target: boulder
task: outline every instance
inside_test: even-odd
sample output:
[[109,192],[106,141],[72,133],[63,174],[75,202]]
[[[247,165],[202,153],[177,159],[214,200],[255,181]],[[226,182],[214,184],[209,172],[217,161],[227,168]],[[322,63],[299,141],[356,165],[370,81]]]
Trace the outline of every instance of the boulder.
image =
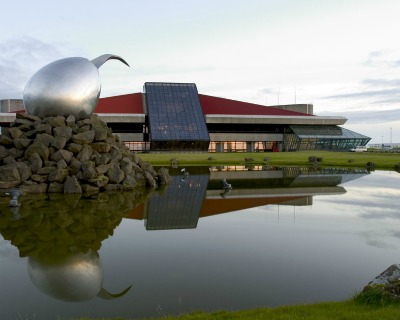
[[76,134],[72,136],[72,141],[79,144],[83,145],[91,143],[94,140],[95,136],[95,132],[94,130],[90,130],[90,131],[83,132]]
[[0,173],[1,181],[21,181],[19,171],[16,165],[11,164],[9,165],[5,165],[0,167]]
[[14,145],[19,149],[25,149],[31,144],[33,140],[32,139],[24,138],[19,138],[14,140]]
[[115,166],[110,166],[110,168],[107,173],[108,179],[109,177],[109,182],[112,183],[118,184],[123,181],[124,177],[125,179],[125,174],[123,170],[118,166],[114,165]]
[[37,153],[42,159],[43,160],[48,160],[50,153],[49,149],[48,148],[44,143],[35,141],[34,143],[33,143],[26,149],[25,154],[25,158],[29,159],[30,157],[33,153]]
[[68,176],[64,184],[64,194],[82,194],[82,189],[80,185],[76,176]]
[[43,162],[41,157],[40,157],[38,153],[32,153],[28,160],[29,160],[30,166],[31,166],[31,170],[34,174],[35,173],[43,166]]
[[11,129],[10,127],[8,131],[9,133],[11,138],[15,140],[16,139],[20,138],[23,133],[19,128],[15,127],[11,127]]

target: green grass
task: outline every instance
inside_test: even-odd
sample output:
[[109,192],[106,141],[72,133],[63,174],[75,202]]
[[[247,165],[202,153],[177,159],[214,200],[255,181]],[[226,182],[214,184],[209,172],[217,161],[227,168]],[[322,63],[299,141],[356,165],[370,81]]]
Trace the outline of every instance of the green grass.
[[[250,310],[234,311],[219,311],[211,313],[201,312],[202,311],[176,316],[168,316],[160,318],[166,320],[226,320],[230,319],[251,320],[263,319],[274,320],[320,320],[331,319],[354,320],[367,320],[400,319],[400,306],[394,304],[390,304],[386,306],[371,306],[359,303],[353,299],[343,302],[330,302],[308,305],[288,306],[272,308],[262,308]],[[122,320],[125,318],[115,318],[113,320]],[[80,320],[88,320],[94,318],[84,318]]]
[[[341,152],[317,151],[299,151],[297,152],[256,153],[161,153],[144,153],[139,155],[143,160],[151,162],[154,166],[161,165],[170,165],[171,159],[175,158],[179,161],[179,165],[191,166],[202,165],[241,165],[250,163],[256,165],[260,165],[267,164],[273,166],[309,166],[308,157],[312,155],[323,159],[318,166],[329,167],[364,168],[369,161],[375,163],[375,169],[388,170],[394,170],[397,164],[400,168],[400,153],[385,153],[371,152],[363,153]],[[255,161],[245,161],[245,158],[250,158]],[[268,157],[268,162],[264,159]]]

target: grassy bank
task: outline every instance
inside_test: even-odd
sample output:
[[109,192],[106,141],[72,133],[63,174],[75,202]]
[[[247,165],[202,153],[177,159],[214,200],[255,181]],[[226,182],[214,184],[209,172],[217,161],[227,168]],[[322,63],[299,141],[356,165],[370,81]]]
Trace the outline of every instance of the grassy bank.
[[[144,161],[149,161],[154,165],[170,165],[172,159],[177,159],[180,165],[188,166],[203,165],[238,165],[249,164],[260,165],[267,164],[273,166],[306,166],[310,165],[308,158],[313,155],[320,159],[319,166],[332,167],[365,168],[368,162],[373,162],[375,165],[375,169],[388,170],[394,170],[396,165],[400,166],[400,153],[375,153],[371,152],[363,153],[341,152],[317,151],[301,151],[297,152],[256,153],[144,153],[139,155]],[[246,162],[245,158],[253,160]]]
[[[353,299],[343,302],[331,302],[308,305],[290,306],[271,308],[264,308],[231,312],[229,311],[220,311],[212,313],[200,312],[196,312],[189,314],[172,317],[163,317],[160,319],[167,320],[226,320],[230,319],[251,320],[263,319],[274,320],[319,320],[330,319],[363,320],[400,319],[400,308],[398,305],[376,306],[370,306],[358,303]],[[113,320],[122,320],[125,318],[115,318]],[[88,320],[93,318],[84,318],[83,320]]]

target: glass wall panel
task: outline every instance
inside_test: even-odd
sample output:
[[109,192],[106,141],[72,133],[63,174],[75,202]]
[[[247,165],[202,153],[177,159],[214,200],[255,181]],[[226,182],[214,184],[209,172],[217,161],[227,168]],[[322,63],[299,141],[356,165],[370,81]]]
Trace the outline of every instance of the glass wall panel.
[[[289,127],[300,141],[299,150],[325,150],[346,151],[360,145],[365,145],[369,142],[371,138],[344,128],[337,126],[298,126],[294,125]],[[286,143],[290,142],[291,138],[286,137]],[[290,133],[286,135],[290,137]]]
[[200,150],[207,151],[209,142],[210,141],[206,124],[198,96],[196,85],[188,83],[145,83],[144,87],[146,99],[151,146],[151,150]]

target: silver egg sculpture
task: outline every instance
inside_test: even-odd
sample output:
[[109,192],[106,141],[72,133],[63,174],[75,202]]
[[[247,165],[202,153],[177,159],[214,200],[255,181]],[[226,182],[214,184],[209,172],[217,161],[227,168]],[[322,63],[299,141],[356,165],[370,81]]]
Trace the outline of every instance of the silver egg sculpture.
[[115,59],[120,61],[129,66],[125,60],[118,56],[111,54],[106,54],[90,61],[82,57],[71,57],[55,61],[45,66],[36,72],[29,80],[23,92],[23,101],[25,109],[27,113],[42,118],[53,116],[61,115],[66,117],[72,115],[78,120],[85,118],[91,115],[96,107],[98,102],[101,90],[101,83],[98,69],[107,61],[111,59]]
[[96,297],[109,300],[118,298],[123,296],[130,290],[131,286],[119,293],[114,294],[109,292],[102,287],[103,281],[103,270],[101,260],[97,252],[91,249],[84,253],[71,253],[65,256],[59,256],[29,257],[28,262],[28,275],[34,285],[41,291],[47,295],[62,301],[75,302],[87,301]]

